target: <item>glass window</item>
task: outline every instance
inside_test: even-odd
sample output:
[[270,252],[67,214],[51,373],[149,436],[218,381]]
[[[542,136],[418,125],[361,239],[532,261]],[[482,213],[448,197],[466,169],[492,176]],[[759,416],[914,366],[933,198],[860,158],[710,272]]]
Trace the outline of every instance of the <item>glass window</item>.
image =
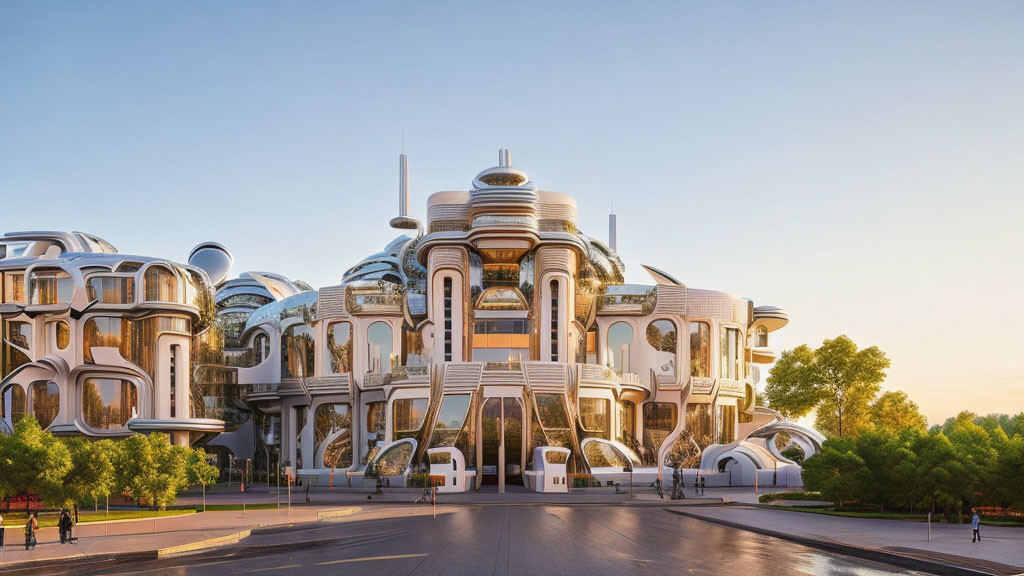
[[87,295],[89,300],[107,304],[129,304],[135,301],[135,287],[134,278],[123,276],[93,276],[87,280]]
[[[445,362],[452,362],[453,356],[453,280],[449,277],[443,278],[443,321],[442,328],[443,358]],[[373,356],[373,351],[371,347],[371,360]]]
[[327,338],[327,343],[330,359],[331,373],[336,374],[342,374],[351,372],[352,368],[352,353],[351,330],[351,323],[347,322],[334,322],[328,325]]
[[6,376],[19,367],[30,362],[28,354],[31,352],[32,324],[20,321],[8,321],[4,323],[5,328],[2,348],[3,352],[3,366],[2,377]]
[[313,328],[305,324],[297,324],[287,328],[282,336],[281,347],[282,378],[308,378],[314,376],[314,361],[315,349]]
[[700,448],[705,448],[713,443],[712,415],[710,404],[687,404],[686,429],[691,433],[693,438]]
[[59,389],[56,383],[44,381],[36,381],[31,384],[30,390],[32,397],[32,411],[41,428],[46,429],[53,421],[56,417],[59,411]]
[[627,446],[635,448],[636,444],[635,434],[636,424],[636,404],[631,401],[624,400],[619,402],[619,423],[620,427],[619,434],[620,441]]
[[739,380],[743,378],[741,364],[742,342],[740,338],[740,334],[738,328],[724,328],[722,332],[721,347],[721,370],[720,377],[735,380]]
[[428,406],[428,398],[406,398],[395,400],[393,404],[393,440],[399,440],[405,438],[415,437],[421,429]]
[[704,322],[690,322],[690,351],[691,377],[710,378],[710,328],[708,323]]
[[656,362],[654,367],[657,374],[667,376],[675,376],[676,372],[675,362],[676,344],[676,326],[671,320],[661,319],[648,324],[646,335],[648,343],[656,350]]
[[767,327],[762,325],[757,327],[756,334],[756,346],[762,348],[768,347],[768,331]]
[[392,367],[391,363],[393,347],[393,333],[391,325],[385,322],[374,322],[367,330],[368,356],[368,371],[375,373],[390,373]]
[[497,319],[477,320],[474,325],[472,360],[478,362],[521,362],[530,359],[530,335],[531,321],[524,318],[509,318],[507,319]]
[[602,398],[594,398],[580,397],[579,401],[580,417],[583,429],[590,436],[609,439],[610,425],[610,400]]
[[4,297],[3,301],[9,303],[26,303],[25,292],[24,273],[10,272],[3,273],[4,281]]
[[678,421],[678,408],[676,404],[663,402],[651,402],[643,405],[643,437],[644,459],[646,464],[652,465],[657,463],[658,452],[663,442],[675,428]]
[[31,304],[40,305],[71,302],[74,295],[75,285],[73,280],[68,273],[61,270],[41,271],[33,272],[31,278]]
[[121,347],[127,342],[123,337],[124,333],[121,317],[92,317],[87,320],[83,329],[84,342],[83,347],[84,358],[86,363],[95,363],[91,349],[95,347],[108,347],[120,349],[122,356],[128,359],[129,354]]
[[68,323],[64,321],[55,322],[55,336],[56,344],[59,350],[66,350],[70,343],[70,329]]
[[150,301],[173,302],[177,302],[177,280],[174,274],[169,270],[160,266],[153,266],[146,271],[144,284],[145,288],[145,300]]
[[270,340],[268,334],[262,330],[257,332],[253,338],[253,352],[257,359],[257,363],[264,361],[269,357],[270,349]]
[[317,464],[324,468],[348,468],[353,464],[352,427],[350,405],[343,403],[323,404],[316,408],[314,420],[314,440],[317,454],[322,456],[322,461]]
[[374,462],[373,466],[367,470],[367,475],[371,477],[396,476],[403,474],[408,467],[413,454],[413,445],[409,442],[402,442],[391,446],[380,455]]
[[377,435],[379,439],[383,439],[386,422],[385,414],[386,406],[386,402],[371,402],[367,403],[366,432],[372,435]]
[[137,407],[137,394],[135,385],[129,381],[125,380],[108,378],[87,378],[83,384],[82,401],[82,413],[85,423],[93,429],[104,430],[116,430],[124,428],[128,420],[134,417]]
[[586,443],[584,450],[584,455],[589,465],[593,468],[601,468],[610,467],[626,469],[629,463],[625,455],[623,454],[612,445],[604,442],[592,441]]
[[629,352],[633,337],[633,329],[627,322],[617,322],[610,327],[608,333],[607,360],[607,364],[617,371],[629,371]]
[[0,393],[0,416],[11,428],[19,420],[26,415],[27,410],[25,393],[21,386],[15,384],[9,386]]
[[444,396],[439,410],[435,427],[432,435],[430,447],[441,447],[454,446],[460,432],[465,422],[469,407],[471,396],[467,394],[449,394]]

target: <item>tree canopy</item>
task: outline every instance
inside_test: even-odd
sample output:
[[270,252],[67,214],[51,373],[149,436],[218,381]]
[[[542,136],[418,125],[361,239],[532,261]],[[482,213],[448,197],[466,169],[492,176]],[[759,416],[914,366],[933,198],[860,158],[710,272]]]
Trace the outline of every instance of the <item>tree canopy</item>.
[[855,435],[870,419],[870,403],[878,393],[890,361],[880,349],[874,346],[861,349],[847,336],[841,335],[834,339],[826,340],[816,350],[804,345],[783,352],[768,378],[765,393],[769,406],[785,416],[799,418],[817,409],[816,427],[828,436],[839,437]]

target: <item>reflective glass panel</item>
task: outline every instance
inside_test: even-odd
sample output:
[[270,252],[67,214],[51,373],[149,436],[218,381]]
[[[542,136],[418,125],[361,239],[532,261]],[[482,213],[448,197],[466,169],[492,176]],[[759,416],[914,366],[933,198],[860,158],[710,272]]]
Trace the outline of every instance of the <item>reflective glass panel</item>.
[[393,349],[393,332],[390,324],[383,322],[374,322],[367,330],[368,360],[368,371],[376,373],[390,373],[392,368],[391,361]]
[[83,384],[82,401],[82,413],[85,423],[93,429],[106,430],[114,430],[124,428],[128,420],[132,418],[137,408],[137,393],[134,384],[125,380],[106,378],[87,378]]
[[159,266],[155,266],[148,269],[145,274],[144,288],[145,292],[145,300],[152,301],[173,302],[177,301],[177,280],[174,274],[168,269]]
[[627,322],[617,322],[610,327],[608,332],[607,353],[607,364],[617,371],[629,371],[629,352],[633,337],[633,329]]
[[87,282],[87,295],[89,300],[107,304],[129,304],[135,301],[135,287],[134,278],[117,276],[95,276],[89,278]]
[[70,329],[68,323],[63,321],[59,321],[55,323],[55,337],[57,348],[60,350],[65,350],[70,343]]
[[3,301],[9,303],[26,303],[25,292],[24,273],[8,272],[3,273],[4,281],[4,297]]
[[333,322],[328,326],[327,339],[327,343],[330,359],[331,373],[340,374],[351,372],[352,368],[352,353],[351,330],[351,323],[347,322]]
[[656,464],[658,452],[663,442],[674,429],[678,421],[678,406],[673,403],[663,403],[650,402],[643,405],[643,436],[644,460],[645,464]]
[[31,351],[32,329],[32,323],[17,321],[8,321],[4,323],[3,354],[3,369],[1,377],[6,376],[19,367],[31,361],[25,351]]
[[600,437],[598,438],[610,439],[610,399],[581,397],[579,400],[580,417],[583,429],[587,432],[587,436]]
[[442,447],[454,445],[466,419],[470,403],[471,396],[467,394],[448,394],[443,397],[436,424],[432,434],[430,447]]
[[416,436],[422,427],[424,419],[428,406],[428,398],[405,398],[394,400],[393,405],[393,440],[397,440]]
[[708,324],[704,322],[690,322],[690,351],[691,377],[710,378],[710,329]]
[[299,324],[288,327],[282,336],[281,345],[282,378],[308,378],[314,376],[314,358],[315,352],[314,333],[313,328],[305,324]]
[[674,376],[676,372],[675,356],[676,350],[676,330],[675,325],[671,320],[663,319],[649,323],[646,332],[647,343],[656,351],[655,355],[656,361],[654,367],[657,374],[667,376]]
[[44,381],[38,381],[31,384],[32,406],[33,413],[41,428],[46,429],[53,421],[56,417],[59,411],[59,389],[56,383]]
[[321,460],[318,465],[324,468],[349,468],[352,464],[352,424],[350,408],[350,404],[339,403],[335,404],[324,404],[317,407],[314,419],[314,439],[317,455]]
[[74,281],[66,271],[40,271],[32,273],[31,280],[31,304],[40,305],[71,302],[74,295],[75,287]]
[[27,410],[25,393],[21,386],[16,385],[10,385],[0,393],[0,416],[11,429],[16,422],[26,415]]

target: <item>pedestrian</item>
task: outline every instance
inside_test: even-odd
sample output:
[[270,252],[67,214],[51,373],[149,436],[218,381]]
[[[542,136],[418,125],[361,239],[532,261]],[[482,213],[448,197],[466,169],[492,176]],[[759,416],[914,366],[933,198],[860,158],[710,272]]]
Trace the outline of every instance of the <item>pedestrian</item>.
[[25,551],[34,550],[36,545],[36,533],[38,526],[37,513],[30,514],[26,522],[25,529]]
[[70,540],[72,521],[70,512],[66,507],[62,509],[59,517],[58,524],[60,539],[60,543],[65,544]]
[[700,479],[700,493],[703,497],[704,494],[705,484],[705,478],[703,475]]
[[978,542],[981,540],[980,531],[980,519],[978,514],[976,508],[972,508],[972,514],[973,514],[971,522],[972,530],[973,535],[972,542]]

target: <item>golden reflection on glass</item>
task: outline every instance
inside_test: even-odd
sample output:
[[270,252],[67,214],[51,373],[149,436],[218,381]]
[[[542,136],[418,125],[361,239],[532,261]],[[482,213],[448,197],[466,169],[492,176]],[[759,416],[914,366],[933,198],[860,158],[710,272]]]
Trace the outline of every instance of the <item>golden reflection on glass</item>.
[[90,301],[96,301],[106,304],[132,304],[135,300],[135,282],[133,277],[127,276],[92,276],[87,281],[87,296]]
[[395,400],[392,407],[393,415],[393,440],[416,437],[422,427],[428,406],[428,398],[404,398]]
[[31,384],[32,406],[33,413],[41,428],[46,429],[53,421],[56,417],[59,411],[59,389],[56,383],[44,381],[36,381]]
[[20,321],[5,321],[2,347],[3,351],[3,369],[0,377],[5,377],[19,367],[30,362],[29,356],[23,351],[31,351],[32,324]]
[[4,282],[4,296],[3,301],[7,303],[19,303],[23,304],[27,302],[25,295],[24,272],[3,272]]
[[352,422],[350,405],[345,403],[323,404],[317,407],[314,417],[314,443],[316,447],[316,453],[321,460],[317,464],[324,468],[349,468],[352,464]]
[[169,270],[160,266],[154,266],[147,269],[144,279],[145,301],[177,302],[177,280],[174,274]]
[[710,326],[705,322],[690,322],[690,351],[691,377],[710,378]]
[[656,464],[659,449],[670,433],[674,430],[678,420],[678,406],[674,403],[660,402],[650,402],[643,405],[643,459],[645,464],[650,465]]
[[676,376],[676,345],[677,341],[675,324],[671,321],[666,319],[652,321],[648,326],[646,332],[647,343],[656,351],[656,362],[654,367],[657,374],[665,376]]
[[327,334],[327,345],[330,356],[331,373],[338,374],[350,373],[352,369],[352,325],[348,322],[333,322],[329,324]]
[[581,397],[579,400],[580,420],[587,437],[594,437],[606,439],[610,439],[610,408],[611,400],[603,398],[597,398]]
[[57,348],[60,350],[66,350],[70,343],[70,329],[68,323],[64,321],[59,321],[55,323],[55,336]]
[[128,420],[133,417],[137,406],[137,392],[134,384],[126,380],[107,378],[87,378],[84,382],[82,390],[82,415],[85,423],[93,429],[102,430],[116,430],[124,428]]
[[71,302],[74,295],[75,285],[73,280],[68,273],[62,270],[45,270],[32,273],[30,282],[31,304],[40,305]]
[[12,430],[14,424],[19,420],[26,415],[27,408],[25,393],[21,386],[15,384],[11,384],[0,393],[0,417]]

